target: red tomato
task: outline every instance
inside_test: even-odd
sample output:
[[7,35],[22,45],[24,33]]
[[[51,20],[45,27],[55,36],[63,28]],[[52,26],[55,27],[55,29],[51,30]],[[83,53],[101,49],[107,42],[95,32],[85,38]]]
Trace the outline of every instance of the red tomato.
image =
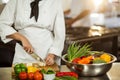
[[20,80],[26,80],[27,78],[27,73],[25,72],[20,72],[19,75]]
[[34,73],[34,80],[42,80],[43,76],[41,75],[43,74],[38,71]]
[[29,73],[28,74],[28,80],[33,80],[34,78],[34,74],[35,73],[31,72]]

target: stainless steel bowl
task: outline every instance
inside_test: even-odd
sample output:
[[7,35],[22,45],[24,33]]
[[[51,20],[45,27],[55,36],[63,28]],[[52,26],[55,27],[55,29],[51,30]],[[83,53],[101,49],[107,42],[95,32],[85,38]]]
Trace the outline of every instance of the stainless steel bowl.
[[106,74],[110,69],[112,67],[112,63],[116,61],[117,59],[114,55],[110,54],[108,55],[112,56],[112,61],[108,63],[104,63],[94,64],[78,64],[70,62],[67,61],[65,57],[68,55],[66,54],[65,53],[62,57],[62,59],[70,70],[75,72],[78,73],[79,76],[98,76]]

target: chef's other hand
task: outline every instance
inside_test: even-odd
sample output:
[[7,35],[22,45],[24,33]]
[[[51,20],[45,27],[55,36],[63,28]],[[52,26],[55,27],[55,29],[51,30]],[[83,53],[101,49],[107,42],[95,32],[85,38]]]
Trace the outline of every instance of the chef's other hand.
[[74,19],[66,19],[65,22],[67,26],[66,25],[67,28],[72,27],[70,26],[74,23]]
[[48,65],[53,65],[55,62],[55,55],[53,54],[48,54],[45,60],[47,66]]
[[22,42],[22,45],[25,51],[31,54],[32,52],[33,54],[34,50],[31,44],[27,39],[24,39],[20,42]]

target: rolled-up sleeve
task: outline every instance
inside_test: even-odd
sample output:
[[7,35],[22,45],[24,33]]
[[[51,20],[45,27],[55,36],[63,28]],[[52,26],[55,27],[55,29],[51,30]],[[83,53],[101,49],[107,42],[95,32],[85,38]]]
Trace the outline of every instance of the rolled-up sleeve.
[[[52,53],[58,56],[61,56],[62,50],[63,52],[65,38],[65,25],[63,12],[61,4],[60,3],[62,2],[60,2],[58,8],[57,12],[58,10],[56,17],[54,27],[53,34],[54,32],[54,39],[53,44],[49,50],[49,53]],[[60,1],[61,1],[62,0],[57,0]]]
[[3,10],[0,16],[0,32],[1,40],[5,43],[6,43],[12,40],[13,39],[6,38],[7,35],[10,35],[16,32],[16,30],[12,27],[11,27],[15,19],[15,15],[16,5],[16,1],[18,0],[10,0],[6,5]]

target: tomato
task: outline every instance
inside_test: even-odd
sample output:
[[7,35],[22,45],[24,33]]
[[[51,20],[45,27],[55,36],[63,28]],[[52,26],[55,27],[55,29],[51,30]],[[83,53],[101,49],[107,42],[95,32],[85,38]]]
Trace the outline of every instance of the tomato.
[[27,78],[27,73],[25,72],[20,72],[19,75],[20,80],[26,80]]
[[43,76],[42,73],[41,73],[38,71],[34,73],[34,80],[42,80]]
[[29,73],[28,74],[28,80],[33,80],[34,78],[34,74],[35,73],[31,72]]

